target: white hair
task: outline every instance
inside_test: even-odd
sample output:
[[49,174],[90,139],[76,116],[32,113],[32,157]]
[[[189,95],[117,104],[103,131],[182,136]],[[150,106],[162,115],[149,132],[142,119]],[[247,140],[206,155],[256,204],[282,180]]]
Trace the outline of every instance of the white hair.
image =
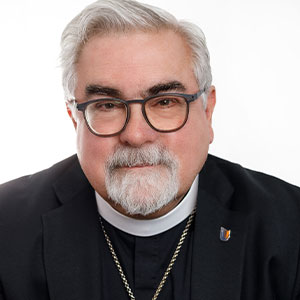
[[[178,33],[184,38],[191,49],[194,73],[200,89],[204,89],[207,91],[211,84],[212,78],[210,64],[209,53],[206,44],[205,37],[201,29],[196,25],[186,21],[178,20],[168,12],[156,7],[147,4],[143,4],[133,0],[98,0],[88,6],[68,24],[63,32],[61,40],[61,64],[63,71],[63,86],[66,100],[70,100],[74,99],[76,83],[76,64],[83,46],[92,37],[97,35],[138,30],[147,32],[152,31],[158,31],[164,29],[170,29]],[[206,105],[206,94],[202,99],[205,107]]]

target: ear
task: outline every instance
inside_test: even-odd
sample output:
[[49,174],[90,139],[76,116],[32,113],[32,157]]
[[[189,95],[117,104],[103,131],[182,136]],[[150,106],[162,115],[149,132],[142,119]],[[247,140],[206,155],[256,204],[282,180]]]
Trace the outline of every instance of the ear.
[[69,106],[73,105],[69,102],[66,102],[66,106],[68,114],[72,121],[75,129],[77,128],[77,123],[74,116],[73,115],[73,109]]
[[205,111],[207,120],[209,123],[209,127],[210,143],[212,143],[214,138],[214,134],[212,126],[212,117],[214,110],[214,109],[216,102],[216,90],[214,86],[211,86],[209,89],[208,93],[207,91],[207,102],[206,109]]

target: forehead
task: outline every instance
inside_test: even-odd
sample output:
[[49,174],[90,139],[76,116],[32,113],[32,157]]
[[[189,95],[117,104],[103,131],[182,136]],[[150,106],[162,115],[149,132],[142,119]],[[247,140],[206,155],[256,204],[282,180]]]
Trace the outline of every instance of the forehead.
[[183,85],[191,84],[196,81],[193,72],[191,57],[191,52],[185,40],[178,34],[170,30],[165,30],[158,32],[140,32],[118,33],[102,36],[94,36],[83,47],[78,60],[76,72],[77,72],[77,92],[79,92],[89,84],[98,84],[115,87],[120,90],[125,89],[129,92],[131,88],[140,89],[146,89],[161,82],[178,81],[183,83]]

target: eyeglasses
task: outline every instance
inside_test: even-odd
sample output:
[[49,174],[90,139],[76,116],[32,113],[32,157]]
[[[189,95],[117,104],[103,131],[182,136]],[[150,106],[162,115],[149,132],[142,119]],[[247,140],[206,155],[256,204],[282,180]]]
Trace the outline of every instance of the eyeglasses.
[[110,137],[120,134],[126,127],[130,118],[130,104],[142,104],[142,113],[146,121],[150,127],[159,132],[171,132],[176,131],[183,127],[188,119],[189,109],[189,104],[199,98],[206,90],[203,89],[194,94],[170,93],[159,94],[142,99],[126,100],[114,98],[102,98],[81,103],[76,106],[78,110],[83,112],[86,124],[90,131],[97,136],[104,137]]

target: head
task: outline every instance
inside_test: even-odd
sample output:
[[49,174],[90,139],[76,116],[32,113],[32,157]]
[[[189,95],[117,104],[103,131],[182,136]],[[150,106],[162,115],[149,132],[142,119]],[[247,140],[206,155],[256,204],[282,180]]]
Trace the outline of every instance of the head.
[[[142,215],[152,217],[164,214],[177,204],[187,191],[206,160],[209,145],[213,139],[211,119],[215,101],[215,91],[211,84],[211,75],[208,52],[203,33],[196,25],[183,21],[178,21],[170,14],[158,8],[128,0],[100,0],[90,5],[71,21],[63,32],[61,57],[63,72],[63,82],[69,115],[72,119],[77,132],[78,157],[83,170],[88,179],[97,192],[112,205],[123,213],[138,216]],[[197,99],[189,104],[189,116],[184,126],[177,131],[169,132],[160,132],[149,126],[142,113],[140,103],[130,103],[130,118],[125,129],[117,135],[102,137],[97,136],[88,129],[82,113],[75,108],[73,100],[82,103],[95,99],[106,97],[120,98],[126,100],[150,97],[159,93],[176,93],[194,94],[200,90],[206,91]]]

